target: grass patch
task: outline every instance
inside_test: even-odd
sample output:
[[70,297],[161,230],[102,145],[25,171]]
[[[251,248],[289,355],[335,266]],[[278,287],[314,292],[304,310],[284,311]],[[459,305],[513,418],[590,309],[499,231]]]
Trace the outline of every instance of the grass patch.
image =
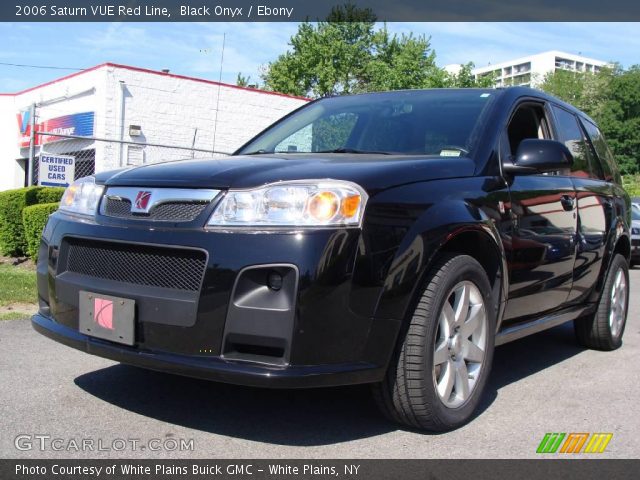
[[3,306],[15,303],[34,303],[37,301],[36,278],[36,274],[33,270],[10,265],[0,264],[0,306]]
[[4,313],[0,313],[0,321],[9,320],[19,320],[24,319],[29,317],[30,315],[26,313],[16,312],[8,312]]

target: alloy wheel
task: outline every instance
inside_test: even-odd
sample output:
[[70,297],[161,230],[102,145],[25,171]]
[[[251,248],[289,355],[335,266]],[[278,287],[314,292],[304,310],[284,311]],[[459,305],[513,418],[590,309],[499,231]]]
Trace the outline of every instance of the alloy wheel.
[[484,363],[487,344],[487,316],[483,298],[478,288],[473,282],[464,280],[455,285],[448,294],[440,313],[433,354],[433,378],[437,393],[444,405],[450,408],[460,407],[468,401],[475,387]]
[[609,324],[612,336],[616,337],[621,330],[626,317],[627,299],[627,283],[625,274],[622,268],[619,268],[616,273],[614,282],[613,282],[611,290],[611,299],[609,317]]

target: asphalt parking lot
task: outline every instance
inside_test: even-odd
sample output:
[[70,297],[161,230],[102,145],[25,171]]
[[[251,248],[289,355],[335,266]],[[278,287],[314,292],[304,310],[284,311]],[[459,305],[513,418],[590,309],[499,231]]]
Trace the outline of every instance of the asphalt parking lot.
[[[497,348],[491,380],[479,415],[469,425],[452,432],[435,435],[405,430],[381,418],[365,386],[311,390],[264,390],[225,385],[142,370],[93,357],[48,340],[32,330],[28,319],[0,321],[0,458],[50,457],[71,458],[195,458],[511,458],[536,457],[535,450],[546,432],[613,432],[613,437],[601,458],[640,458],[639,383],[637,379],[640,352],[640,268],[631,272],[632,294],[623,347],[615,352],[586,351],[575,344],[571,323]],[[81,445],[84,438],[94,442],[93,449]],[[15,448],[18,436],[21,449]]]

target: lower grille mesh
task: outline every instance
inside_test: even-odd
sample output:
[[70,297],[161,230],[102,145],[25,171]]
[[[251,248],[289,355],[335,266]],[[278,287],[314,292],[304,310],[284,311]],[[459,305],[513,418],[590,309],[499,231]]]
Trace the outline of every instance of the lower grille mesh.
[[94,241],[72,239],[66,241],[68,250],[67,254],[66,271],[77,273],[97,278],[133,284],[189,291],[199,291],[206,266],[206,254],[200,251]]

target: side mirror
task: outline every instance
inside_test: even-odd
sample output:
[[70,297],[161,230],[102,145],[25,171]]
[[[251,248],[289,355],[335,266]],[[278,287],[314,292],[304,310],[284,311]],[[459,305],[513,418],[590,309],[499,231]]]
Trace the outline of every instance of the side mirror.
[[524,139],[520,143],[513,162],[505,161],[502,166],[503,172],[508,174],[521,175],[534,174],[555,171],[563,169],[570,168],[573,163],[573,156],[567,147],[562,143],[554,140],[536,139]]

